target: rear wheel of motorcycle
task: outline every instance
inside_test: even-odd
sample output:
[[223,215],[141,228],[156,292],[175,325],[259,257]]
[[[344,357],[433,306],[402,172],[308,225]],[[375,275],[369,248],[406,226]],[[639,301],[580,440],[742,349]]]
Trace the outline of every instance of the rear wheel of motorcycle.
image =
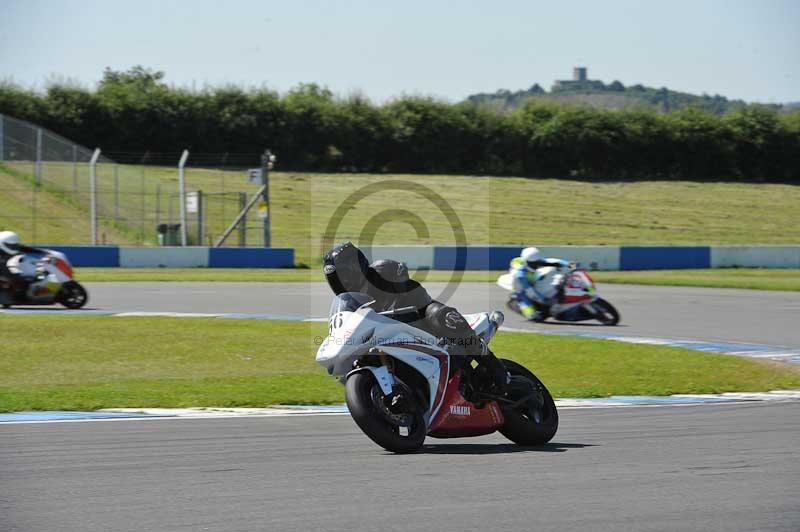
[[70,281],[63,285],[58,295],[58,302],[69,309],[78,309],[84,306],[88,300],[88,295],[85,289],[78,283],[74,281]]
[[503,363],[512,377],[512,382],[509,386],[508,398],[512,400],[519,400],[535,391],[535,396],[530,400],[514,409],[504,408],[503,412],[505,419],[504,425],[498,429],[504,436],[518,445],[531,446],[545,444],[553,438],[558,428],[558,414],[553,398],[545,386],[533,373],[523,366],[513,361],[502,359]]
[[[377,381],[371,372],[364,371],[352,375],[346,380],[345,391],[346,403],[352,417],[361,430],[373,441],[388,451],[396,453],[412,453],[420,449],[424,441],[427,430],[422,412],[397,412],[389,411],[383,403],[385,397]],[[406,435],[401,433],[403,430],[397,420],[400,416],[410,416],[411,422]]]
[[617,325],[620,319],[620,315],[613,305],[601,298],[599,298],[592,303],[593,307],[600,313],[596,317],[599,321],[605,325],[614,326],[612,325]]

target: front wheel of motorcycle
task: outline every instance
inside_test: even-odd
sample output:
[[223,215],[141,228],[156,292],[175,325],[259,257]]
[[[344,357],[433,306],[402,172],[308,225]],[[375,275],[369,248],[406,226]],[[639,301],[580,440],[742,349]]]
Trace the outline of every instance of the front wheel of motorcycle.
[[88,295],[85,289],[78,282],[70,281],[63,285],[58,295],[58,302],[69,309],[78,309],[84,306],[88,300]]
[[352,417],[361,430],[374,442],[390,452],[399,453],[413,453],[420,449],[424,442],[427,430],[423,415],[413,405],[413,401],[401,401],[392,406],[392,398],[384,395],[374,375],[368,371],[351,374],[345,385],[346,404]]
[[593,308],[598,312],[596,317],[602,324],[612,326],[617,325],[620,319],[620,314],[612,304],[601,298],[599,298],[592,303]]
[[518,445],[531,446],[545,444],[553,438],[558,428],[558,414],[553,398],[545,386],[533,373],[523,366],[517,363],[506,359],[501,360],[512,377],[507,396],[512,402],[518,402],[525,398],[529,398],[515,407],[505,407],[501,406],[505,419],[504,425],[498,429],[504,436]]

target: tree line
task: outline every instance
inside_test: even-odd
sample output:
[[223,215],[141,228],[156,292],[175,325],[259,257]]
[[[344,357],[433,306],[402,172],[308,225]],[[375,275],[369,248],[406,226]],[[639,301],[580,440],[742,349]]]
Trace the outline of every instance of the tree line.
[[509,114],[467,102],[454,104],[428,97],[404,96],[380,106],[357,94],[342,98],[315,84],[303,84],[284,94],[267,89],[245,89],[234,86],[211,87],[199,91],[167,86],[161,73],[137,66],[124,72],[107,69],[95,90],[66,83],[53,83],[40,93],[6,82],[0,84],[0,113],[34,122],[88,147],[101,146],[105,152],[166,152],[187,148],[196,153],[260,153],[267,147],[279,155],[279,168],[287,170],[434,173],[599,179],[672,179],[800,182],[800,111],[779,113],[773,108],[751,105],[718,116],[692,107],[666,114],[643,108],[612,110],[531,100]]

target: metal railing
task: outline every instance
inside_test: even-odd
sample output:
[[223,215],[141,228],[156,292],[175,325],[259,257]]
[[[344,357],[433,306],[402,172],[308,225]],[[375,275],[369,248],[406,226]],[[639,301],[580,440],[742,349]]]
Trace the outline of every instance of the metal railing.
[[[43,128],[0,114],[0,230],[13,229],[27,242],[45,244],[51,243],[149,245],[214,245],[263,184],[259,181],[250,182],[248,169],[261,165],[259,154],[211,154],[167,153],[105,153],[83,147]],[[263,223],[257,210],[244,214],[223,245],[233,246],[265,246]]]

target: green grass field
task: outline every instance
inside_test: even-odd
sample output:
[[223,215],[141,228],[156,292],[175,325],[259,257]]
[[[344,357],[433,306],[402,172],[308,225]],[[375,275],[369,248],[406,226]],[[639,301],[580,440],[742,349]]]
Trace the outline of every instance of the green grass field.
[[[591,272],[592,277],[599,283],[612,283],[679,286],[698,286],[793,291],[800,291],[800,269],[743,269],[732,269],[628,271],[601,271]],[[323,280],[319,268],[305,269],[243,269],[169,268],[135,269],[109,268],[76,268],[76,277],[83,282],[133,282],[137,281],[190,282],[319,282]],[[506,271],[465,271],[462,282],[493,282]],[[448,281],[452,273],[445,271],[426,271],[425,278],[426,282]],[[416,272],[415,276],[419,279],[423,272]]]
[[[456,242],[446,213],[454,213],[462,224],[467,244],[587,245],[618,244],[794,244],[800,241],[797,207],[800,203],[800,187],[791,185],[652,181],[630,182],[621,181],[587,182],[569,180],[430,175],[386,175],[273,172],[270,180],[273,245],[295,247],[297,263],[319,265],[322,239],[337,208],[345,205],[335,240],[352,239],[362,245],[371,232],[376,244],[451,244]],[[156,205],[161,207],[158,221],[177,220],[177,203],[168,197],[177,191],[177,169],[120,165],[115,178],[113,165],[101,165],[99,172],[101,219],[108,220],[116,210],[130,222],[104,225],[107,242],[155,244]],[[258,186],[247,183],[244,171],[231,172],[191,168],[187,169],[187,190],[202,190],[206,194],[254,192]],[[236,204],[220,200],[209,201],[207,240],[219,235],[236,214]],[[71,165],[45,164],[45,188],[69,190],[73,183]],[[64,242],[86,242],[88,228],[77,222],[52,236]],[[389,181],[399,184],[398,189],[379,191],[362,200],[344,202],[351,193]],[[444,210],[412,190],[424,186],[446,202]],[[248,220],[250,244],[257,242],[258,217],[254,211]],[[21,202],[0,189],[0,207]],[[36,201],[44,203],[47,193],[56,204],[65,200],[41,190]],[[46,218],[40,217],[36,240],[43,242],[44,229]],[[10,228],[19,223],[15,215],[0,220]],[[21,181],[0,166],[1,179]],[[113,197],[114,182],[120,182],[121,201]],[[30,165],[16,165],[16,173],[31,173]],[[86,177],[78,176],[78,190],[87,190]],[[76,202],[88,209],[88,201],[78,193]],[[74,208],[62,216],[74,220]],[[190,238],[195,234],[190,216]],[[62,217],[54,204],[52,212]]]
[[[0,315],[3,341],[0,345],[0,411],[94,409],[112,407],[261,406],[292,403],[343,403],[343,389],[314,362],[318,338],[327,333],[325,323],[208,319],[136,318]],[[557,397],[579,397],[633,394],[714,393],[736,391],[759,391],[800,388],[800,369],[791,366],[665,347],[627,344],[610,341],[501,332],[492,344],[498,355],[519,361],[535,371]]]

